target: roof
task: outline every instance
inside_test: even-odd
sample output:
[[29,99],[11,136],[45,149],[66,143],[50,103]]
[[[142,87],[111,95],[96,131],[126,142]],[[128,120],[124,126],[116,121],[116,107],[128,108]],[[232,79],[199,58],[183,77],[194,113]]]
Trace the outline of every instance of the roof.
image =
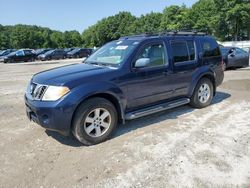
[[208,34],[203,32],[191,31],[163,31],[165,32],[155,33],[144,33],[136,35],[124,36],[119,39],[136,39],[134,38],[138,39],[153,38],[154,38],[170,36],[208,36]]

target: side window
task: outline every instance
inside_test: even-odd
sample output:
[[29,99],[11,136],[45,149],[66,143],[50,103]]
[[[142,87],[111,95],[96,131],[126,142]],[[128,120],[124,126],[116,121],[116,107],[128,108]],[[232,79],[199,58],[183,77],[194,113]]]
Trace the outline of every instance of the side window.
[[201,41],[202,49],[203,53],[203,57],[205,58],[219,56],[220,54],[220,50],[218,45],[215,40],[209,39],[211,40],[207,39],[205,39]]
[[141,58],[146,58],[150,59],[150,64],[146,67],[153,67],[163,65],[167,64],[166,63],[166,57],[165,48],[163,44],[155,44],[147,46],[146,46],[140,53],[138,57],[137,56],[137,60]]
[[21,50],[16,52],[16,56],[24,56],[24,52]]
[[195,46],[193,41],[187,41],[188,48],[189,54],[189,60],[195,60]]
[[32,55],[32,52],[28,50],[26,50],[25,53],[27,55]]
[[171,42],[171,46],[173,51],[173,55],[174,63],[182,62],[187,61],[189,61],[188,47],[186,42],[181,42],[182,41],[178,42]]

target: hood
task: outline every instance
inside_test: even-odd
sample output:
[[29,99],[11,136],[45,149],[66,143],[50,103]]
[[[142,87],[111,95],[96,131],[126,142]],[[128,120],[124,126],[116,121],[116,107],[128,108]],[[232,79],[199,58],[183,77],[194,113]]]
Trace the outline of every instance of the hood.
[[33,82],[41,84],[50,85],[64,85],[68,86],[68,83],[70,83],[81,80],[85,80],[88,78],[93,77],[95,80],[101,78],[97,76],[104,74],[103,73],[115,71],[115,69],[111,69],[107,67],[103,67],[86,64],[82,63],[83,64],[77,64],[64,66],[59,68],[56,68],[45,71],[35,74],[33,78],[32,79]]

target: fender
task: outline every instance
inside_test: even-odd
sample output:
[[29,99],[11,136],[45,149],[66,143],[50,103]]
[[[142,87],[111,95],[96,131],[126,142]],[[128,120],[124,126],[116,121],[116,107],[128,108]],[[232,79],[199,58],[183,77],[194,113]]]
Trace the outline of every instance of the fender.
[[[213,78],[215,82],[215,72],[212,71],[209,66],[205,66],[201,67],[195,70],[195,73],[194,71],[192,79],[191,84],[188,91],[188,97],[191,98],[195,89],[195,88],[199,81],[202,77],[207,76],[213,77]],[[213,83],[214,87],[214,93],[216,89],[215,84],[216,83]]]
[[83,85],[81,85],[74,89],[72,91],[75,97],[75,104],[72,110],[73,110],[73,113],[81,103],[92,96],[94,96],[103,94],[107,94],[111,96],[116,100],[121,114],[120,113],[123,123],[125,119],[125,117],[124,112],[125,114],[125,108],[127,103],[125,95],[121,88],[120,88],[114,84],[109,82],[93,82],[91,83],[87,83]]

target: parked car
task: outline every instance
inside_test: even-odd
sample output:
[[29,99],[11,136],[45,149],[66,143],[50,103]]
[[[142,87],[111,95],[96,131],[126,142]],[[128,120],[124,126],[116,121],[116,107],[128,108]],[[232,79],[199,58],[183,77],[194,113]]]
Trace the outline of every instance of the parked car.
[[0,52],[0,62],[4,62],[4,60],[5,56],[6,56],[11,53],[17,50],[11,49],[6,49],[8,50],[4,50]]
[[66,54],[71,51],[75,49],[76,48],[66,48],[64,49],[63,49],[65,53]]
[[80,48],[76,48],[78,49],[75,49],[67,53],[67,58],[81,58],[90,56],[92,53],[92,49]]
[[234,47],[220,47],[223,58],[224,64],[224,70],[227,70],[225,69],[233,67],[237,68],[241,67],[245,67],[249,66],[249,53],[240,48]]
[[14,49],[6,49],[8,50],[3,50],[0,52],[0,56],[5,56],[12,52],[17,51]]
[[44,61],[46,60],[59,59],[64,59],[66,56],[65,52],[63,51],[65,50],[58,49],[54,49],[56,50],[51,50],[45,53],[38,56],[37,59]]
[[49,48],[47,49],[39,49],[35,50],[35,54],[38,56],[47,52],[51,50],[53,50]]
[[5,63],[7,63],[22,62],[35,61],[35,56],[36,58],[35,52],[34,54],[33,50],[29,49],[22,49],[11,53],[6,56],[3,57],[4,64]]
[[157,35],[144,35],[123,37],[118,40],[107,43],[88,58],[85,63],[72,65],[41,72],[33,76],[28,85],[25,95],[26,112],[29,119],[39,124],[46,129],[57,131],[65,135],[69,135],[71,131],[78,140],[84,144],[88,145],[100,143],[108,138],[115,129],[118,122],[125,123],[125,120],[130,120],[187,104],[197,108],[204,108],[210,104],[216,92],[216,88],[222,83],[224,75],[222,67],[222,58],[219,47],[215,39],[202,33],[184,32],[168,32],[168,33]]

